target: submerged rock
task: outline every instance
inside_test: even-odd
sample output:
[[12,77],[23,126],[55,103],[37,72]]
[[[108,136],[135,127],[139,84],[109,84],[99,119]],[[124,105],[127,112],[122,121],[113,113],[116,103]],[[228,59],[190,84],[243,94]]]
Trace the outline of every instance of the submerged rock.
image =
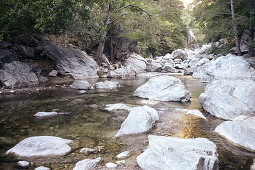
[[58,115],[58,113],[56,112],[38,112],[33,116],[40,117],[49,117]]
[[251,80],[217,80],[207,85],[204,92],[200,95],[199,100],[201,105],[206,111],[215,116],[223,119],[232,120],[237,117],[241,115],[249,115],[255,113],[255,81]]
[[218,126],[216,127],[215,132],[216,132],[225,138],[238,145],[244,147],[249,150],[254,151],[255,151],[255,145],[254,141],[255,137],[255,117],[247,117],[245,118],[243,117],[239,119],[241,120],[236,119],[232,121],[226,121],[222,123]]
[[104,165],[108,168],[116,168],[117,166],[117,164],[109,162]]
[[236,56],[229,54],[227,56],[223,56],[218,58],[215,60],[211,61],[203,66],[198,68],[196,72],[193,75],[194,78],[199,78],[203,82],[209,82],[214,80],[225,79],[251,79],[255,80],[255,69],[251,67],[249,63],[243,58],[239,56]]
[[50,136],[33,136],[35,137],[30,137],[23,140],[5,153],[8,154],[14,154],[18,156],[31,158],[34,157],[43,157],[60,156],[64,155],[71,151],[71,147],[67,144],[72,142],[71,140],[63,139],[58,137]]
[[116,89],[120,87],[120,84],[116,81],[107,81],[107,80],[103,82],[97,82],[95,86],[97,88],[95,89],[100,89],[111,90]]
[[128,116],[122,124],[120,129],[118,133],[114,136],[116,137],[123,136],[121,135],[135,134],[145,132],[151,129],[154,125],[157,120],[159,120],[159,118],[158,114],[156,110],[148,106],[144,106],[142,107],[136,107],[132,108]]
[[103,159],[99,157],[95,159],[85,159],[80,161],[76,163],[75,168],[74,166],[73,170],[90,170],[95,168],[102,160]]
[[41,166],[34,169],[37,170],[49,170],[51,169],[43,166]]
[[48,57],[56,63],[56,68],[59,73],[64,76],[69,75],[73,77],[75,79],[82,79],[94,77],[98,77],[97,74],[99,67],[98,65],[93,58],[89,56],[83,51],[78,50],[73,48],[67,48],[60,46],[51,44],[51,45],[46,46],[42,55],[44,55]]
[[118,159],[124,159],[128,157],[130,153],[130,151],[126,151],[122,152],[115,157]]
[[191,100],[190,99],[190,93],[186,90],[184,85],[181,80],[178,79],[174,77],[168,76],[157,76],[159,77],[154,77],[150,79],[143,85],[136,89],[135,93],[134,91],[134,96],[137,96],[143,98],[147,98],[151,100],[168,101],[179,101],[183,102]]
[[218,162],[216,146],[215,144],[207,139],[203,138],[189,139],[182,139],[171,137],[157,136],[149,135],[148,140],[149,138],[149,145],[147,149],[143,153],[137,157],[137,162],[140,167],[144,170],[149,170],[153,169],[162,170],[195,170],[199,169],[208,170],[218,170]]
[[189,115],[193,115],[200,118],[205,119],[207,118],[198,110],[196,109],[189,110],[191,109],[175,109],[178,111],[184,112],[184,113]]
[[94,89],[92,85],[90,85],[87,81],[83,80],[75,80],[70,86],[70,88],[81,90]]
[[113,110],[128,110],[128,111],[132,109],[130,107],[126,105],[121,103],[116,103],[118,104],[110,104],[106,105],[106,110],[112,111]]
[[7,87],[20,87],[27,86],[38,85],[39,83],[39,81],[36,75],[32,70],[32,67],[25,63],[17,61],[13,61],[13,62],[4,64],[2,69],[0,69],[0,84]]

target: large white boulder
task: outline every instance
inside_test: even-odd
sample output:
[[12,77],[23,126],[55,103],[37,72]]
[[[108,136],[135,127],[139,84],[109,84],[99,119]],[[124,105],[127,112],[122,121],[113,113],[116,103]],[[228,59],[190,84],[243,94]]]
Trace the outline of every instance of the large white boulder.
[[148,106],[144,106],[142,107],[136,107],[132,108],[128,116],[122,124],[120,129],[118,133],[114,136],[116,137],[123,136],[121,135],[135,134],[145,132],[149,130],[154,126],[156,121],[160,119],[156,110]]
[[75,170],[89,170],[94,169],[97,165],[98,164],[102,161],[102,158],[99,157],[95,159],[85,159],[77,162],[74,168],[72,169]]
[[171,137],[157,136],[149,135],[148,140],[149,138],[149,145],[147,149],[143,153],[137,157],[137,162],[140,167],[144,170],[150,170],[154,169],[161,170],[218,170],[218,162],[216,146],[215,144],[207,139],[203,138],[189,139],[182,139]]
[[195,78],[201,79],[202,82],[209,82],[213,80],[224,79],[251,79],[255,80],[255,69],[251,67],[249,63],[242,57],[229,54],[227,56],[223,56],[218,58],[215,60],[211,61],[203,66],[198,68],[196,72],[193,75],[194,79]]
[[57,156],[61,156],[66,154],[71,151],[71,147],[67,144],[72,142],[71,140],[63,139],[59,137],[49,136],[36,136],[32,137],[26,138],[20,142],[12,148],[5,153],[8,154],[14,154],[18,156],[25,157],[42,157]]
[[254,143],[255,135],[255,117],[249,117],[251,118],[246,117],[246,118],[238,120],[239,119],[236,119],[232,121],[226,121],[222,123],[218,126],[216,127],[215,132],[216,132],[225,138],[229,140],[235,144],[247,148],[248,150],[255,151],[255,141]]
[[183,102],[191,100],[190,99],[190,93],[186,90],[184,85],[181,80],[171,76],[157,76],[159,77],[154,77],[150,79],[143,85],[136,89],[135,93],[134,91],[134,96],[137,96],[143,98],[147,98],[151,100],[168,101],[179,101]]
[[183,61],[187,59],[188,55],[185,51],[181,49],[178,49],[174,51],[173,50],[172,55],[173,59],[181,59]]
[[231,120],[241,115],[249,115],[255,112],[255,81],[251,80],[218,80],[212,82],[206,86],[204,93],[200,94],[199,100],[201,105],[206,111],[215,116],[221,118]]
[[83,80],[75,80],[70,86],[70,88],[81,90],[93,89],[93,86],[88,83],[87,81]]

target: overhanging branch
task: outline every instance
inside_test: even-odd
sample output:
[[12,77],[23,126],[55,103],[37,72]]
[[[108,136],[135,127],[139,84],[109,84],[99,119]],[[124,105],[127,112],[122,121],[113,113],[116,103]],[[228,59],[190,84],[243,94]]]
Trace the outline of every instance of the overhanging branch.
[[118,9],[112,12],[114,12],[114,13],[122,10],[127,8],[132,7],[139,9],[141,11],[142,11],[148,15],[151,20],[151,16],[153,16],[145,10],[135,5],[130,4],[128,5],[127,5]]

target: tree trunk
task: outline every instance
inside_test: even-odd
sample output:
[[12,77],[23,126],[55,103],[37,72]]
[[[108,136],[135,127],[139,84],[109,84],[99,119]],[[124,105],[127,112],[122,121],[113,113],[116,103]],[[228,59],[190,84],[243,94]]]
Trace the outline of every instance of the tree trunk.
[[238,55],[241,56],[240,43],[240,39],[239,41],[237,26],[235,20],[234,4],[234,0],[230,0],[231,6],[231,10],[232,18],[234,33],[235,35],[236,47]]
[[112,11],[111,4],[110,6],[109,4],[107,17],[104,24],[104,31],[102,36],[101,39],[100,43],[99,43],[95,57],[96,62],[97,60],[98,65],[101,65],[102,63],[102,56],[104,51],[105,43],[106,38],[108,29],[107,30],[109,23],[110,25],[111,16],[110,16]]
[[251,56],[255,56],[255,50],[254,52],[255,45],[255,41],[254,37],[255,33],[254,26],[255,28],[255,18],[254,14],[255,2],[254,0],[250,0],[250,10],[249,8],[250,12],[250,17],[249,15],[250,19],[250,40],[251,40],[250,44],[249,55]]

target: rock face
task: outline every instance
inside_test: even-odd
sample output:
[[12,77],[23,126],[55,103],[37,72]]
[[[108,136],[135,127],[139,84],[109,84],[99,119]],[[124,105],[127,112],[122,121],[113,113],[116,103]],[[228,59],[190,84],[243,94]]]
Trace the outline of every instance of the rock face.
[[93,86],[90,85],[87,81],[83,80],[75,80],[70,86],[70,88],[81,90],[94,89]]
[[116,81],[103,81],[105,82],[100,82],[96,83],[95,87],[97,88],[95,89],[99,89],[110,90],[116,89],[120,87],[120,84]]
[[74,166],[73,170],[89,170],[94,169],[97,165],[98,164],[102,161],[102,158],[99,157],[95,159],[85,159],[76,163],[75,168]]
[[140,167],[144,170],[149,170],[153,169],[162,170],[216,170],[218,169],[218,161],[217,156],[216,145],[207,139],[203,138],[189,139],[182,139],[171,137],[157,136],[149,135],[149,145],[147,149],[143,153],[137,157],[137,162]]
[[65,48],[61,46],[54,45],[50,45],[46,47],[42,55],[48,56],[48,57],[54,61],[55,61],[57,70],[61,75],[69,75],[73,77],[75,79],[82,79],[94,77],[98,77],[97,74],[99,67],[95,61],[89,56],[84,52],[73,48]]
[[134,91],[134,96],[137,96],[143,98],[147,98],[151,100],[168,101],[179,101],[183,102],[191,100],[190,99],[190,94],[185,88],[184,84],[178,79],[174,77],[168,76],[157,76],[159,77],[154,77],[150,79],[143,85],[136,89],[135,93]]
[[146,60],[142,57],[135,53],[129,55],[125,62],[124,61],[124,66],[115,70],[109,72],[108,77],[113,78],[133,77],[137,75],[135,74],[141,73],[146,71]]
[[132,108],[128,116],[122,124],[120,129],[118,133],[114,136],[118,137],[123,135],[134,134],[145,132],[152,128],[157,120],[159,120],[159,117],[157,112],[155,109],[151,108],[148,106],[145,106],[141,107],[136,107]]
[[209,82],[213,80],[224,79],[251,79],[255,80],[255,71],[245,59],[239,56],[236,56],[229,54],[227,56],[223,56],[216,59],[198,68],[196,72],[193,75],[194,78],[199,78],[203,82]]
[[201,105],[206,111],[215,116],[221,118],[231,120],[241,115],[249,115],[255,112],[255,81],[251,80],[218,80],[212,82],[206,86],[204,93],[200,94],[199,100]]
[[18,156],[31,158],[34,157],[43,157],[60,156],[64,155],[71,151],[71,147],[67,144],[72,142],[71,140],[63,139],[58,137],[48,136],[37,136],[33,137],[30,137],[23,140],[5,153],[8,154],[14,154]]
[[222,123],[218,126],[216,127],[215,132],[216,132],[225,138],[226,138],[235,144],[244,147],[249,150],[254,151],[255,151],[255,145],[254,141],[255,137],[255,117],[252,117],[248,118],[249,117],[239,120],[238,119],[233,121],[226,121]]
[[31,67],[25,63],[16,61],[12,61],[14,62],[4,64],[2,69],[0,69],[0,84],[7,87],[17,87],[30,86],[39,84],[39,81],[35,73],[33,72]]

